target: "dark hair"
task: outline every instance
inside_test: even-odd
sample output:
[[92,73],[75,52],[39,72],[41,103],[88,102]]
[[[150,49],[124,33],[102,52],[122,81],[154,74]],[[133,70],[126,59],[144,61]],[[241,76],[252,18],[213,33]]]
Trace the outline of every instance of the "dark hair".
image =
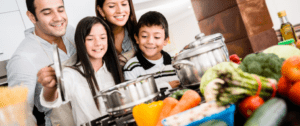
[[35,0],[26,0],[27,10],[33,14],[36,19],[37,20],[38,20],[36,16],[35,10],[36,6],[35,8],[34,3]]
[[[101,19],[97,17],[84,17],[78,24],[76,28],[75,37],[75,41],[77,52],[77,59],[76,63],[73,68],[80,72],[87,80],[88,83],[93,97],[94,96],[96,95],[96,87],[99,91],[99,88],[94,73],[95,73],[86,50],[85,42],[85,38],[89,35],[92,28],[95,24],[99,23],[103,25],[107,33],[108,48],[106,53],[104,54],[103,59],[108,70],[112,75],[116,84],[120,83],[124,81],[122,70],[119,65],[119,62],[112,37],[112,33],[108,25]],[[99,108],[99,104],[97,99],[95,97],[94,100],[98,108]],[[79,70],[79,66],[83,66],[83,73]]]
[[156,25],[156,26],[160,26],[164,29],[165,33],[165,39],[169,37],[168,27],[168,23],[165,17],[160,13],[156,11],[150,11],[146,13],[141,16],[139,20],[136,28],[136,33],[135,31],[136,36],[138,36],[140,28],[144,26],[148,26],[148,27]]
[[[133,46],[137,49],[138,49],[138,47],[135,40],[134,35],[134,28],[136,27],[137,23],[135,12],[132,0],[128,0],[128,1],[130,8],[130,13],[129,18],[125,25],[126,29],[128,30],[129,36],[132,42]],[[103,9],[103,5],[105,1],[106,0],[96,0],[95,9],[96,15],[102,19],[103,19],[103,18],[97,9],[97,5],[98,6],[102,9]],[[108,24],[111,26],[111,23],[106,20],[105,20],[107,23]]]
[[[34,1],[36,0],[26,0],[26,2],[27,10],[33,14],[36,20],[37,21],[38,21],[35,10],[36,6],[35,8]],[[61,1],[65,2],[63,0]]]

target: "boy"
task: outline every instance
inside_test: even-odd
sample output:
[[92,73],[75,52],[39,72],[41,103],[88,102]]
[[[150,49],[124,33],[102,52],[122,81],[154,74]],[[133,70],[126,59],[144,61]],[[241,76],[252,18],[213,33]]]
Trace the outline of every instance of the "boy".
[[180,83],[174,69],[171,64],[171,59],[170,55],[162,50],[169,40],[168,28],[168,24],[166,19],[160,12],[151,11],[142,15],[138,22],[137,26],[137,30],[134,36],[138,45],[140,50],[136,54],[133,58],[128,61],[124,67],[124,72],[125,80],[129,80],[134,79],[141,76],[149,74],[154,74],[155,81],[159,90],[166,87],[169,89],[177,87]]

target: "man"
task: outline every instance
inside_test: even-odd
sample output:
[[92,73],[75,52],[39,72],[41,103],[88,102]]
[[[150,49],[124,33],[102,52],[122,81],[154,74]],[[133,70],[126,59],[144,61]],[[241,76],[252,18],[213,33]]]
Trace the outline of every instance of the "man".
[[[55,79],[55,74],[54,69],[47,66],[53,63],[53,58],[52,43],[56,43],[59,49],[60,60],[65,61],[73,57],[76,52],[76,49],[74,45],[74,28],[67,26],[68,20],[65,10],[63,0],[26,0],[27,8],[28,10],[26,14],[34,25],[35,27],[25,30],[25,39],[21,43],[6,66],[7,70],[8,80],[8,84],[10,87],[18,85],[22,85],[27,86],[28,90],[28,96],[27,100],[30,108],[29,110],[28,123],[31,126],[34,122],[36,125],[36,122],[32,112],[34,105],[38,108],[39,111],[45,113],[45,125],[50,126],[55,124],[52,117],[59,117],[57,116],[51,116],[56,113],[49,109],[44,107],[40,105],[39,95],[41,92],[42,87],[39,82],[46,83],[56,83]],[[66,118],[61,118],[62,121],[68,120],[72,117],[72,113]],[[64,111],[71,112],[70,108],[65,108],[59,112],[63,113]],[[37,73],[42,76],[38,83],[37,81]],[[75,124],[70,122],[68,125]],[[59,121],[55,120],[56,121],[59,125]],[[73,121],[73,118],[70,119]]]

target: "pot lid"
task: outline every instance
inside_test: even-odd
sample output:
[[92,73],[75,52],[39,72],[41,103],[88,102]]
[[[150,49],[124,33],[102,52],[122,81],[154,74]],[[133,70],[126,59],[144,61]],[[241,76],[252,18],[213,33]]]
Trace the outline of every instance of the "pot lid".
[[197,40],[201,39],[201,38],[205,37],[205,34],[204,33],[200,33],[196,35],[195,38]]
[[65,94],[64,84],[62,70],[61,62],[60,59],[58,47],[56,43],[53,43],[52,45],[53,49],[53,53],[54,65],[55,72],[57,80],[57,87],[60,92],[62,99],[62,101],[65,101],[64,92]]
[[220,39],[222,39],[223,42],[225,40],[222,34],[221,33],[217,33],[212,35],[206,36],[201,36],[204,35],[200,33],[200,35],[199,33],[196,37],[195,35],[196,41],[194,41],[184,47],[184,49],[189,49],[197,47],[197,46],[205,44],[211,42],[216,41]]
[[207,44],[197,47],[190,49],[185,50],[177,55],[174,59],[176,60],[174,61],[184,59],[190,57],[203,53],[219,48],[221,48],[223,46],[222,43],[207,43]]

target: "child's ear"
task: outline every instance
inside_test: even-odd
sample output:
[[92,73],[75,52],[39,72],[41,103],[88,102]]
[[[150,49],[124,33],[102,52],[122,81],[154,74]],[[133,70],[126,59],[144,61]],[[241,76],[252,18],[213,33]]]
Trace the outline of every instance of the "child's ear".
[[29,11],[27,11],[26,14],[30,20],[33,24],[36,24],[36,19],[34,15]]
[[169,37],[165,39],[163,45],[166,46],[167,45],[169,41]]
[[98,4],[97,9],[98,11],[103,18],[105,18],[105,14],[102,9],[101,9],[99,5]]
[[137,36],[134,34],[134,38],[135,38],[137,44],[139,44],[139,40]]

